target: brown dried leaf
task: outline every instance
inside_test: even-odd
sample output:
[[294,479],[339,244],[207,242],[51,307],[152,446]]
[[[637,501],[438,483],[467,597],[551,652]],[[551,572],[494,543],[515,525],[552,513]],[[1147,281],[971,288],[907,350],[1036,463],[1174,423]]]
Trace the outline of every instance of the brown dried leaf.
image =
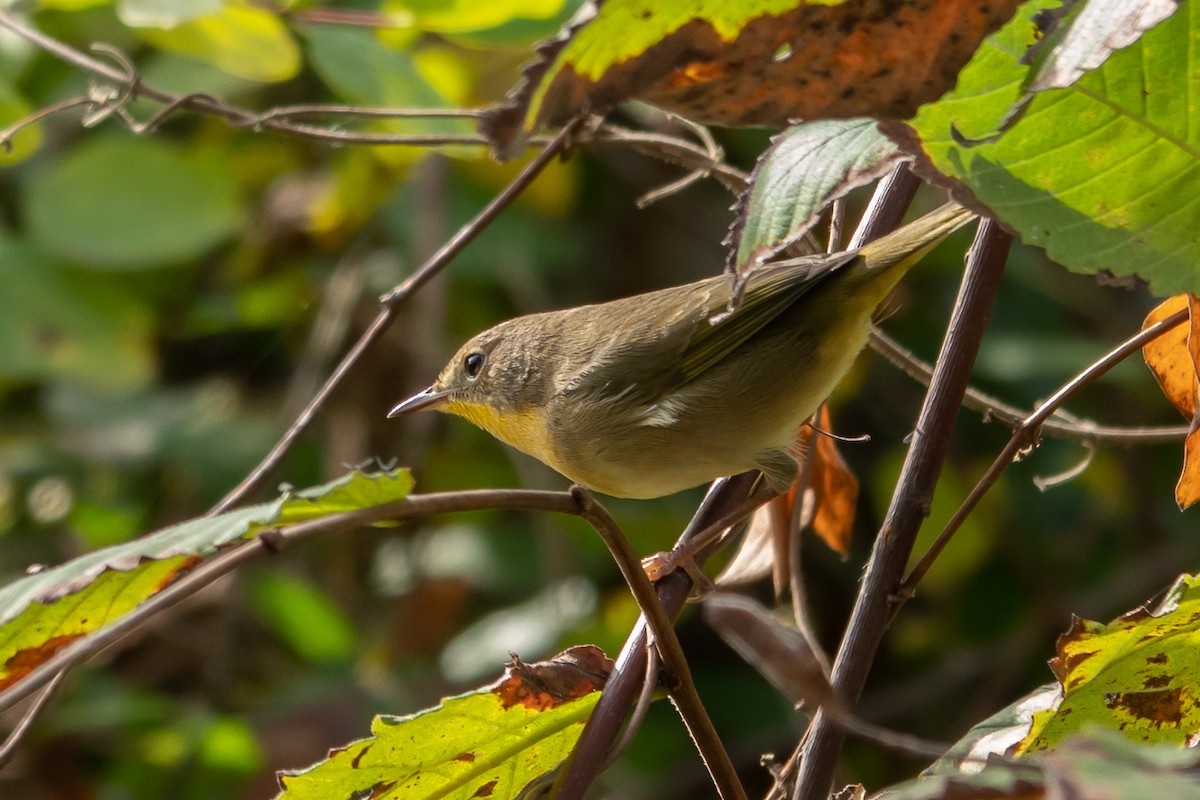
[[1018,0],[997,0],[986,5],[968,0],[845,0],[833,3],[750,2],[739,6],[655,0],[606,0],[588,6],[558,39],[542,49],[542,60],[527,70],[509,105],[493,110],[480,126],[499,151],[507,150],[515,139],[539,128],[556,127],[581,114],[605,113],[628,99],[638,98],[699,121],[731,125],[783,125],[794,119],[865,116],[903,119],[948,90],[982,39],[1011,17]]
[[1191,293],[1173,296],[1152,310],[1143,323],[1144,329],[1186,308],[1190,314],[1189,325],[1179,325],[1145,345],[1143,349],[1143,356],[1165,395],[1185,416],[1191,419],[1191,429],[1185,442],[1183,467],[1175,492],[1177,502],[1182,510],[1200,500],[1200,407],[1197,402],[1200,395],[1200,334],[1196,331],[1200,323],[1200,300]]
[[532,710],[544,711],[577,699],[603,687],[614,664],[600,648],[593,645],[575,646],[548,660],[531,663],[522,662],[514,654],[503,675],[492,691],[501,699],[502,708],[506,709],[519,704]]
[[[1190,329],[1197,324],[1197,317],[1193,313],[1191,326],[1180,325],[1143,346],[1143,357],[1157,380],[1164,394],[1185,417],[1191,418],[1195,412],[1200,384],[1197,379],[1196,364],[1189,347]],[[1181,294],[1167,299],[1148,314],[1142,326],[1143,330],[1184,309],[1194,305],[1194,297],[1189,303],[1189,295]]]

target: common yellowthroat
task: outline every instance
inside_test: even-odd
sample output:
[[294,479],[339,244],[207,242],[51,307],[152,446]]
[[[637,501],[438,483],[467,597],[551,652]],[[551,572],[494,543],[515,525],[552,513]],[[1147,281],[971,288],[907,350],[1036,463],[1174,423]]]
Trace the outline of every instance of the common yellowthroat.
[[808,256],[763,267],[750,275],[736,309],[721,319],[731,300],[731,279],[724,275],[610,302],[524,316],[501,323],[475,336],[458,351],[427,390],[393,407],[388,416],[432,408],[461,416],[582,485],[614,497],[657,498],[728,475],[758,468],[774,491],[785,491],[798,471],[791,450],[797,429],[814,413],[866,344],[873,311],[906,272],[943,238],[972,219],[974,214],[952,202],[855,251]]

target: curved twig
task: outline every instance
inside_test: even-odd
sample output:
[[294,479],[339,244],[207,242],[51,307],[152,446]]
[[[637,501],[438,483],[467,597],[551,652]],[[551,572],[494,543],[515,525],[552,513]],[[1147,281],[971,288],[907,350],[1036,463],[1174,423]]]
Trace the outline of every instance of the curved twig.
[[[1085,442],[1110,442],[1122,444],[1145,444],[1179,441],[1187,435],[1188,426],[1123,427],[1102,425],[1072,415],[1060,408],[1042,424],[1042,434],[1050,437]],[[927,387],[933,371],[931,366],[916,356],[879,328],[873,325],[869,342],[872,348],[891,363]],[[962,405],[984,414],[986,418],[994,418],[1015,429],[1031,413],[969,386]]]
[[1014,432],[1009,441],[971,491],[934,542],[904,580],[898,593],[897,604],[910,595],[965,519],[1020,451],[1036,443],[1042,426],[1061,405],[1147,343],[1187,320],[1190,312],[1184,309],[1130,337],[1062,386],[1036,410],[1024,418]]

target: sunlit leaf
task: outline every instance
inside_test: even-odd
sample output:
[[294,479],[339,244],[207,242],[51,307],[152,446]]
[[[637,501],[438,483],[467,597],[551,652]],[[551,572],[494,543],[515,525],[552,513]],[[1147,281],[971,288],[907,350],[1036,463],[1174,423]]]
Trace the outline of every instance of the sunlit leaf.
[[1059,745],[1065,738],[1089,726],[1102,726],[1122,733],[1126,738],[1147,743],[1167,742],[1182,746],[1200,729],[1200,651],[1195,644],[1200,635],[1200,579],[1187,575],[1181,577],[1154,611],[1143,607],[1106,624],[1076,618],[1070,629],[1058,639],[1058,654],[1050,664],[1063,690],[1063,698],[1056,708],[1035,714],[1031,731],[1018,747],[1022,753],[1041,751]]
[[484,128],[502,151],[520,133],[560,125],[582,113],[604,113],[629,98],[638,98],[698,120],[726,124],[783,124],[794,119],[864,116],[907,118],[921,103],[934,99],[952,86],[956,72],[969,58],[980,40],[1012,15],[1016,0],[981,4],[961,0],[885,3],[880,0],[851,0],[807,3],[800,0],[761,0],[739,3],[709,3],[698,0],[610,0],[585,6],[558,40],[540,48],[542,60],[529,69],[512,105],[492,116]]
[[412,15],[414,25],[424,30],[442,33],[457,33],[475,31],[493,28],[516,19],[545,19],[558,15],[564,4],[564,0],[490,0],[484,3],[477,0],[392,0],[384,6],[393,12],[406,12]]
[[261,532],[265,527],[286,525],[331,514],[403,499],[412,487],[412,477],[406,470],[372,474],[353,472],[325,485],[287,494],[274,501],[180,523],[141,538],[90,553],[55,567],[36,570],[0,588],[0,687],[15,682],[73,640],[97,630],[122,617],[223,546]]
[[[1194,289],[1200,284],[1200,240],[1195,234],[1200,198],[1192,189],[1200,177],[1200,127],[1194,123],[1195,98],[1200,95],[1200,71],[1180,67],[1188,63],[1200,25],[1200,6],[1190,0],[1175,14],[1067,88],[1042,92],[1032,101],[1023,117],[995,140],[969,146],[953,137],[954,129],[966,137],[986,137],[996,131],[1022,94],[1031,69],[1021,59],[1035,38],[1031,15],[1055,4],[1046,0],[1023,7],[1017,19],[986,41],[960,76],[954,92],[921,110],[912,123],[919,141],[908,141],[906,147],[925,154],[937,170],[968,186],[973,195],[1032,245],[1043,246],[1052,259],[1075,271],[1091,273],[1103,270],[1145,278],[1161,296]],[[886,128],[900,139],[907,135],[894,127]]]
[[1198,759],[1195,751],[1160,745],[1154,746],[1131,742],[1114,733],[1097,729],[1067,740],[1057,748],[1018,762],[1010,760],[965,762],[960,773],[946,772],[926,775],[872,795],[872,800],[1058,800],[1065,798],[1096,800],[1146,800],[1150,798],[1171,798],[1175,800],[1197,800],[1200,796],[1200,783],[1196,782],[1194,772]]
[[1053,88],[1066,88],[1086,72],[1098,67],[1115,51],[1130,45],[1147,30],[1165,19],[1177,10],[1181,0],[1074,0],[1064,4],[1061,13],[1065,15],[1058,23],[1054,30],[1034,47],[1032,62],[1035,68],[1029,84],[1030,93]]
[[270,10],[231,0],[226,0],[217,12],[191,18],[168,28],[138,27],[138,34],[157,47],[210,63],[231,74],[250,80],[265,82],[280,82],[294,77],[300,69],[301,59],[299,48],[279,16]]
[[556,768],[570,752],[593,709],[612,665],[597,647],[575,647],[548,661],[526,664],[514,658],[497,684],[444,701],[440,706],[405,717],[379,716],[372,722],[372,737],[332,751],[328,759],[302,771],[280,773],[280,800],[323,800],[334,797],[370,797],[376,800],[466,799],[487,797],[514,798],[532,781]]
[[118,270],[152,269],[176,265],[199,257],[235,233],[241,225],[245,208],[228,162],[208,153],[179,151],[159,138],[134,139],[127,137],[86,140],[31,185],[26,200],[30,231],[52,252],[81,265]]

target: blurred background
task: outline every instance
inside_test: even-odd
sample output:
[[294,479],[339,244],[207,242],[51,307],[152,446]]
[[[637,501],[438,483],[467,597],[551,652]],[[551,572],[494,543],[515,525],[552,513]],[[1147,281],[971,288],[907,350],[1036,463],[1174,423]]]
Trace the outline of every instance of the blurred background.
[[[259,461],[376,312],[376,297],[399,282],[505,184],[519,165],[495,165],[481,148],[331,146],[179,112],[142,137],[111,118],[85,130],[75,109],[23,130],[0,161],[0,581],[206,512]],[[578,520],[491,511],[313,541],[231,576],[70,676],[0,779],[0,796],[28,798],[263,798],[275,794],[274,770],[307,766],[333,747],[367,735],[375,713],[408,714],[495,678],[512,650],[528,661],[589,641],[616,655],[636,613],[599,539]],[[584,150],[555,165],[443,274],[417,294],[275,474],[275,482],[306,487],[368,462],[411,466],[420,491],[512,486],[563,488],[566,481],[460,420],[434,415],[386,421],[389,406],[424,387],[465,337],[515,314],[609,299],[720,272],[733,196],[709,180],[639,211],[637,198],[680,177],[682,170],[630,151]],[[990,492],[891,628],[860,711],[876,723],[946,741],[1051,677],[1045,663],[1073,614],[1106,620],[1151,598],[1197,561],[1200,545],[1172,501],[1180,447],[1101,444],[1081,475],[1043,493],[1032,479],[1064,472],[1088,457],[1081,444],[1047,440]],[[250,5],[44,0],[28,20],[80,50],[102,41],[130,58],[146,84],[175,92],[202,92],[253,110],[317,101],[374,106],[471,107],[503,99],[536,40],[550,36],[572,12],[572,3],[367,0],[330,10],[299,4],[270,12]],[[1153,302],[1143,289],[1069,274],[1019,245],[1012,255],[973,382],[1027,409],[1138,327]],[[874,531],[890,497],[924,388],[869,352],[832,398],[836,430],[872,441],[841,448],[863,485],[853,551],[845,561],[812,539],[804,552],[815,622],[828,649],[836,647]],[[788,756],[805,721],[688,610],[680,627],[702,696],[754,795],[770,785],[760,755]],[[606,775],[595,796],[681,798],[711,795],[703,769],[671,707],[658,702],[625,757]],[[926,360],[936,355],[970,235],[957,233],[899,289],[885,328]],[[87,91],[87,76],[8,32],[0,32],[0,126]],[[1130,359],[1069,408],[1104,424],[1141,426],[1180,422],[1138,359]],[[1007,429],[964,410],[922,539],[929,542],[1007,439]],[[643,554],[669,546],[701,497],[697,490],[659,501],[604,501]],[[875,788],[913,773],[922,765],[852,742],[842,775]],[[768,131],[717,131],[731,162],[747,171],[768,141]],[[338,121],[357,130],[470,133],[469,121]],[[632,126],[673,124],[636,106],[617,117]],[[131,114],[144,121],[159,107],[139,100]],[[941,203],[939,192],[922,192],[917,211]],[[851,220],[867,195],[851,197]]]

